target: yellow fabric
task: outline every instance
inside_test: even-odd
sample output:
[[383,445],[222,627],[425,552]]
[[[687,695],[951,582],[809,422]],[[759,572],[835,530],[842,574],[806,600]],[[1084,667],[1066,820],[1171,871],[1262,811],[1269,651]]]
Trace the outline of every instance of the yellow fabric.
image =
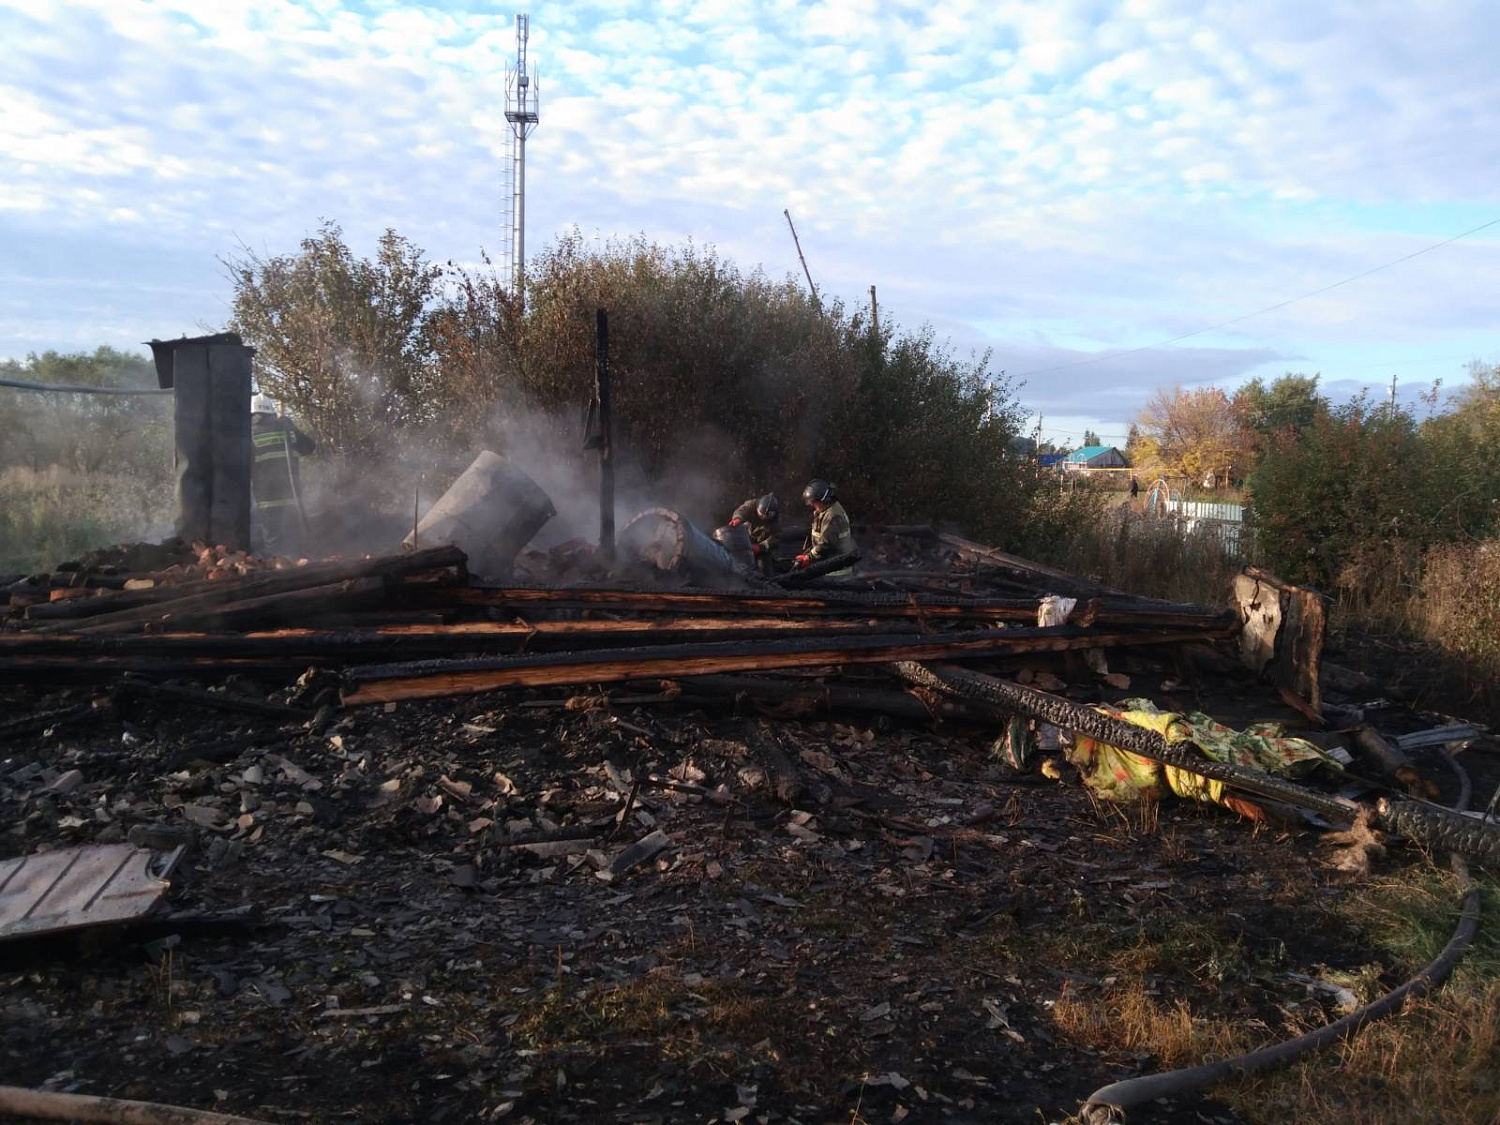
[[[1308,741],[1284,735],[1278,723],[1256,723],[1238,732],[1200,713],[1179,714],[1163,712],[1146,700],[1127,700],[1128,710],[1099,705],[1096,709],[1109,716],[1162,735],[1169,744],[1191,740],[1212,759],[1250,767],[1285,776],[1301,775],[1320,766],[1340,771],[1339,763]],[[1080,738],[1068,754],[1091,791],[1108,800],[1133,801],[1145,796],[1160,796],[1164,788],[1182,798],[1223,804],[1224,783],[1147,758],[1092,739]]]

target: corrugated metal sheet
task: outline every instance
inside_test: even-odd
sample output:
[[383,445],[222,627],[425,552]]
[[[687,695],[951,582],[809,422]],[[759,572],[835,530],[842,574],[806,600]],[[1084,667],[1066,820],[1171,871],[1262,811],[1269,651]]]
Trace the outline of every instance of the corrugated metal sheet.
[[148,912],[168,888],[168,877],[185,850],[160,853],[125,844],[83,846],[0,861],[0,940],[131,920]]

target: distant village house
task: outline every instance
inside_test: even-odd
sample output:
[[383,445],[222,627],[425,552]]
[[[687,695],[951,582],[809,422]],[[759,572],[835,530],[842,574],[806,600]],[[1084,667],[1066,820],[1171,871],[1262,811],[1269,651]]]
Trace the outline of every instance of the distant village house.
[[1065,456],[1060,463],[1066,471],[1075,471],[1101,469],[1121,469],[1129,467],[1125,457],[1115,446],[1091,445],[1082,447]]

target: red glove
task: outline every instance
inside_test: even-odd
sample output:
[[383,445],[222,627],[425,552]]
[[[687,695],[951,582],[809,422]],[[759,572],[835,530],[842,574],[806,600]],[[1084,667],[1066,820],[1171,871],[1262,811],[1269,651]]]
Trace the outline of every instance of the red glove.
[[731,527],[737,527],[742,525],[744,521],[737,517],[730,520],[728,526]]
[[811,556],[804,554],[796,556],[794,565],[795,569],[800,569],[808,567],[811,562]]
[[756,556],[763,554],[766,550],[766,545],[763,543],[757,542],[752,544],[752,554]]

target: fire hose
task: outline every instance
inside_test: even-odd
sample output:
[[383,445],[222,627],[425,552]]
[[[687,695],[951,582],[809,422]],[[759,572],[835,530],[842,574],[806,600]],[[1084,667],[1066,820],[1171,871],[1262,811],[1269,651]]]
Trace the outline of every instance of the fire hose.
[[[1276,1068],[1353,1035],[1370,1023],[1398,1012],[1408,999],[1423,995],[1446,981],[1477,932],[1482,895],[1469,876],[1465,855],[1494,865],[1500,858],[1500,831],[1464,815],[1471,788],[1466,770],[1450,755],[1445,755],[1460,780],[1460,797],[1454,809],[1411,801],[1378,801],[1375,818],[1381,826],[1425,845],[1447,847],[1464,892],[1456,930],[1440,954],[1405,984],[1335,1022],[1291,1040],[1212,1063],[1130,1079],[1105,1086],[1090,1095],[1079,1114],[1085,1125],[1119,1125],[1128,1109],[1160,1098],[1190,1096],[1224,1080]],[[1189,743],[1170,744],[1160,735],[1052,695],[951,666],[930,667],[914,662],[901,662],[896,669],[911,682],[1043,720],[1153,760],[1218,779],[1243,790],[1350,820],[1360,808],[1251,769],[1205,760],[1185,750]]]
[[857,550],[812,563],[807,566],[770,579],[771,584],[787,587],[795,587],[852,566],[860,560],[861,556]]

